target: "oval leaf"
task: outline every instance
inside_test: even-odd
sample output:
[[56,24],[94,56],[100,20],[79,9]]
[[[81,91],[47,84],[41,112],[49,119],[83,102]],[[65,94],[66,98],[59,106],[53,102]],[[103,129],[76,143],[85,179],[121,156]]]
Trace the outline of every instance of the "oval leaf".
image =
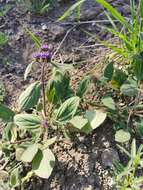
[[110,97],[106,97],[102,99],[102,103],[105,104],[103,105],[112,110],[116,110],[115,104],[114,100]]
[[34,145],[29,146],[23,153],[21,157],[21,161],[26,162],[32,162],[33,159],[38,151],[38,145],[36,144],[32,144]]
[[51,150],[50,149],[46,149],[42,151],[41,150],[39,151],[38,152],[33,160],[32,165],[32,169],[35,173],[38,176],[42,178],[44,178],[48,179],[51,174],[55,164],[55,158]]
[[91,76],[86,76],[79,84],[76,94],[76,95],[80,97],[80,98],[83,97],[84,94],[87,90],[91,81]]
[[20,110],[27,110],[34,107],[37,103],[39,99],[40,95],[40,83],[38,82],[36,82],[32,84],[20,95],[18,102]]
[[73,127],[77,128],[78,129],[82,132],[87,134],[92,131],[92,129],[89,123],[88,119],[84,118],[81,116],[76,116],[72,118],[69,122],[69,123],[73,125]]
[[15,153],[16,159],[17,161],[21,161],[21,157],[23,153],[25,150],[24,148],[17,148],[16,151],[16,155]]
[[19,169],[17,168],[15,169],[11,172],[10,179],[10,184],[12,187],[16,187],[19,186],[20,182]]
[[73,117],[77,111],[78,105],[79,107],[80,98],[76,96],[71,98],[70,98],[65,101],[60,107],[57,111],[56,118],[56,120],[60,122],[64,122],[69,120],[73,118]]
[[104,110],[96,110],[94,111],[86,111],[86,115],[85,116],[88,120],[92,128],[92,130],[93,130],[100,126],[105,120],[107,116],[108,115],[104,112],[102,111]]
[[0,119],[1,119],[3,120],[1,121],[8,122],[12,121],[15,114],[11,109],[6,106],[2,104],[0,104]]
[[116,69],[114,73],[111,81],[112,87],[113,89],[117,89],[120,88],[121,85],[127,80],[127,76],[126,73],[121,70],[117,69]]
[[88,120],[87,119],[82,117],[83,116],[76,116],[72,118],[69,122],[70,123],[76,128],[80,130],[88,123]]
[[27,67],[24,74],[24,80],[26,80],[28,76],[29,73],[31,72],[32,68],[34,62],[31,62]]
[[122,129],[118,131],[117,131],[115,135],[115,141],[122,143],[128,142],[130,140],[131,136],[129,132]]
[[143,80],[143,56],[141,52],[140,54],[134,55],[133,58],[133,66],[134,72],[138,80]]
[[67,93],[69,88],[70,78],[68,73],[67,72],[63,72],[59,70],[55,69],[54,69],[52,78],[48,81],[48,83],[46,87],[46,92],[47,98],[49,102],[56,103],[56,102],[61,100],[61,101],[67,97],[68,97],[68,93]]
[[104,77],[110,80],[112,79],[113,73],[114,71],[113,62],[112,62],[108,63],[108,64],[105,69],[104,72]]
[[15,115],[14,120],[15,124],[21,128],[22,129],[35,129],[40,127],[42,121],[41,120],[39,116],[32,114],[17,114],[19,115]]
[[120,89],[122,94],[126,96],[131,96],[129,97],[136,96],[138,93],[138,89],[135,85],[131,84],[123,84]]

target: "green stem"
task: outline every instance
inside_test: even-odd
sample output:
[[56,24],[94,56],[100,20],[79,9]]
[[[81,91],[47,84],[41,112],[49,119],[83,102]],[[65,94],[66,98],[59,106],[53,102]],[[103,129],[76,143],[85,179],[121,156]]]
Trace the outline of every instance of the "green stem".
[[46,117],[46,103],[45,90],[45,76],[44,78],[45,72],[45,62],[42,64],[41,77],[42,90],[43,104],[44,117]]

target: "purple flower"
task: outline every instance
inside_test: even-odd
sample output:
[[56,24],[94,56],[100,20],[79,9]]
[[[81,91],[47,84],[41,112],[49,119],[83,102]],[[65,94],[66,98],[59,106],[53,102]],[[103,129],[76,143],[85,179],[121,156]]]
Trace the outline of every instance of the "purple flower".
[[52,56],[50,52],[41,52],[40,54],[40,58],[48,60],[51,59],[51,55]]
[[49,50],[49,46],[46,44],[42,44],[41,46],[41,50],[45,51]]
[[40,59],[40,53],[36,52],[37,53],[33,53],[32,57],[35,59]]

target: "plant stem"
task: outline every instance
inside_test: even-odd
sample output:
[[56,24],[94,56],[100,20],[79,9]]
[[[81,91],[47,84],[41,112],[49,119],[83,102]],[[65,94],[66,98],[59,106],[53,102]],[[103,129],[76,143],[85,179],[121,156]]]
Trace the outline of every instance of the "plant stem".
[[41,77],[42,91],[43,103],[43,107],[44,117],[46,117],[46,103],[45,90],[45,76],[44,78],[45,72],[45,62],[42,64]]

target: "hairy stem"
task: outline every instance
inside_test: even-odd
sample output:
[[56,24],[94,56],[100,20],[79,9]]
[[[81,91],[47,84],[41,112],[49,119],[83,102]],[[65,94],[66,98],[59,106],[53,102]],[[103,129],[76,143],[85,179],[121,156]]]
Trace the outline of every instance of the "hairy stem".
[[44,77],[45,73],[45,62],[42,64],[41,77],[42,91],[43,103],[43,107],[44,117],[46,117],[46,103],[45,90],[45,75]]

